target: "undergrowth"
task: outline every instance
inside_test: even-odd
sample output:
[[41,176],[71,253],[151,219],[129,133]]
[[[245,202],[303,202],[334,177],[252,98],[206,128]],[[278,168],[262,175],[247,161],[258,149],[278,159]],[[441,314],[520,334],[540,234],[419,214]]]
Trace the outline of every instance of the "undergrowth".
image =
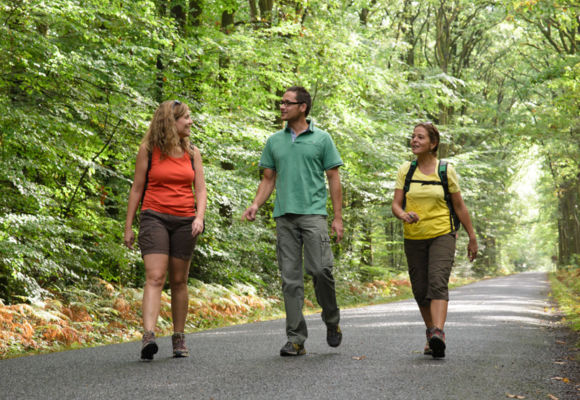
[[[559,269],[555,272],[549,274],[553,298],[557,301],[559,308],[564,315],[562,321],[572,328],[575,332],[580,332],[580,266],[567,266],[569,267]],[[580,348],[580,342],[576,344]]]

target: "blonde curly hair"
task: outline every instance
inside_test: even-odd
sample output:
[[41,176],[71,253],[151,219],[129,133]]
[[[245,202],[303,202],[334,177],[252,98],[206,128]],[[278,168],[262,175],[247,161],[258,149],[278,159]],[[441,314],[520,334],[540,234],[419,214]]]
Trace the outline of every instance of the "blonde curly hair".
[[185,115],[189,112],[188,106],[177,100],[169,100],[160,104],[155,112],[148,129],[142,141],[146,146],[149,153],[152,153],[154,148],[158,147],[161,151],[163,157],[167,157],[175,148],[179,147],[193,158],[193,147],[188,138],[181,138],[178,134],[176,129],[175,122],[181,117]]

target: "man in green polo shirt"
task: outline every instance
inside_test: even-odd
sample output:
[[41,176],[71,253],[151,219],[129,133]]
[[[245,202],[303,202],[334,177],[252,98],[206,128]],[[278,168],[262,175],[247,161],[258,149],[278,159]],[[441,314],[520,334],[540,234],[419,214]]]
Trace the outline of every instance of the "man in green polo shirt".
[[327,343],[333,347],[340,346],[342,335],[339,325],[340,314],[336,300],[334,279],[332,274],[333,260],[328,229],[326,208],[327,194],[325,174],[328,180],[334,215],[331,227],[338,243],[343,238],[342,205],[342,194],[339,171],[343,163],[330,135],[316,127],[307,119],[312,103],[310,95],[303,87],[294,86],[287,89],[280,103],[281,119],[287,123],[285,128],[269,137],[260,160],[264,173],[252,205],[245,210],[241,218],[254,221],[258,208],[265,203],[276,187],[274,215],[276,221],[278,262],[281,273],[286,315],[286,333],[289,341],[280,350],[280,356],[296,356],[306,354],[304,343],[308,335],[306,324],[302,311],[304,300],[303,265],[308,273],[312,275],[317,300],[322,309],[322,318],[327,327]]

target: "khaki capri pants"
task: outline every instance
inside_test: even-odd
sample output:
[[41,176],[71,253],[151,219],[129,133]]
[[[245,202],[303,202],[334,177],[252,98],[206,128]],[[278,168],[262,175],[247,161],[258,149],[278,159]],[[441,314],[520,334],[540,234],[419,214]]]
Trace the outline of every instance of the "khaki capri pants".
[[404,246],[413,293],[417,304],[421,307],[429,306],[431,300],[449,300],[448,284],[450,275],[454,262],[456,243],[456,233],[450,233],[435,238],[423,240],[418,240],[404,239]]

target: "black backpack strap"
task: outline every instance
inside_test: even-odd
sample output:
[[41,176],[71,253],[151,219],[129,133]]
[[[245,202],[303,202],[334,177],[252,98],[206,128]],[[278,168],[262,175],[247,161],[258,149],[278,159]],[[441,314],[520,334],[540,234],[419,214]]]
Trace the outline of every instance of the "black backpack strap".
[[460,226],[459,220],[454,210],[449,189],[447,170],[448,165],[447,161],[441,160],[438,168],[438,172],[444,192],[444,198],[450,212],[450,222],[452,233],[458,230]]
[[403,199],[402,206],[403,210],[405,210],[406,204],[406,194],[409,190],[413,175],[417,167],[417,160],[413,160],[410,165],[409,169],[406,176],[404,185],[403,190]]
[[152,152],[150,151],[148,151],[148,163],[146,173],[146,177],[142,194],[141,200],[141,204],[143,203],[145,192],[147,188],[149,180],[149,173],[151,168],[152,158]]

